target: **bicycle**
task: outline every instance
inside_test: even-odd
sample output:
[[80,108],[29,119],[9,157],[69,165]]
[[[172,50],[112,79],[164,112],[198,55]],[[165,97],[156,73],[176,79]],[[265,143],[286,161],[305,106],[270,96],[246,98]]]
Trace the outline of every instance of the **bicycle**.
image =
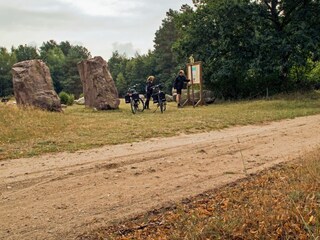
[[154,112],[160,107],[160,110],[162,114],[166,109],[166,102],[165,93],[161,90],[162,84],[159,84],[152,87],[153,91],[152,98],[153,98],[153,102],[154,104],[157,103],[157,107],[155,111]]
[[136,90],[137,84],[128,89],[127,94],[125,97],[125,103],[130,104],[132,113],[135,114],[137,113],[135,112],[143,112],[144,110],[144,101],[139,97],[139,93]]

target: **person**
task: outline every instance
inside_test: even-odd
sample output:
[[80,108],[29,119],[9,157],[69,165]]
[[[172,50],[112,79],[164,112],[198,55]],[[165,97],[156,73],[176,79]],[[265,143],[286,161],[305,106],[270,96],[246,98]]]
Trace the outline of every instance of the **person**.
[[152,95],[153,89],[154,88],[152,88],[154,84],[153,82],[155,78],[154,76],[149,76],[147,79],[145,90],[146,92],[146,99],[144,108],[146,109],[150,109],[149,106],[150,99]]
[[181,102],[181,94],[184,84],[184,82],[188,82],[191,81],[187,79],[183,70],[180,70],[178,75],[175,80],[174,85],[174,89],[176,89],[176,94],[177,92],[176,98],[177,106],[180,107],[181,107],[180,100]]

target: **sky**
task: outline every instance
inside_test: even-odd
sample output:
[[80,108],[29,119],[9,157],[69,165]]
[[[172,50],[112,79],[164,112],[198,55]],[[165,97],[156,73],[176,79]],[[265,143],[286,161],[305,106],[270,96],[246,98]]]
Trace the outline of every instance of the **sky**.
[[87,48],[91,53],[92,56],[101,56],[106,60],[110,58],[113,52],[117,50],[120,53],[125,53],[128,57],[132,57],[135,53],[144,54],[153,49],[153,42],[155,34],[169,9],[179,10],[182,4],[187,4],[192,5],[192,0],[0,0],[0,47],[4,47],[10,50],[12,46],[16,47],[27,44],[33,46],[40,47],[42,43],[50,40],[54,40],[59,43],[62,41],[68,41],[73,45],[80,45]]

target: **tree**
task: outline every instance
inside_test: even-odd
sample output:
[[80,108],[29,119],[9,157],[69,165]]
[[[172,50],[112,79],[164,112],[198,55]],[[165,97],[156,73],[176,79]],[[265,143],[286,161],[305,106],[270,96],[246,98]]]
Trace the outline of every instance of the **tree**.
[[112,57],[108,60],[108,64],[111,74],[112,75],[118,90],[120,96],[124,96],[124,95],[129,87],[138,84],[137,91],[144,93],[145,91],[145,86],[146,80],[149,75],[155,75],[154,67],[155,65],[153,52],[149,51],[147,55],[140,55],[137,53],[134,58],[129,59],[124,55],[119,54],[117,51],[112,53]]
[[72,47],[72,45],[67,41],[63,42],[62,41],[59,45],[59,47],[62,51],[65,56],[67,56],[69,52],[69,51]]
[[65,56],[62,51],[58,46],[57,46],[53,48],[49,48],[49,49],[45,54],[45,60],[44,60],[48,66],[50,70],[50,72],[53,82],[54,88],[57,93],[61,92],[63,88],[62,85],[62,81],[65,79],[66,75],[64,71],[63,67],[65,63]]
[[126,78],[126,68],[127,62],[130,60],[124,54],[120,54],[118,53],[120,52],[116,51],[112,53],[112,57],[108,60],[108,66],[118,91],[119,96],[124,96],[126,93],[129,86],[129,83]]
[[50,49],[51,50],[56,48],[60,48],[59,47],[56,41],[52,40],[50,40],[46,42],[43,42],[42,46],[40,48],[40,58],[44,61],[46,62],[48,53]]
[[16,63],[16,59],[14,54],[10,54],[7,50],[6,48],[0,47],[0,96],[2,97],[10,95],[14,94],[13,93],[12,76],[11,72],[12,66]]
[[[16,48],[12,47],[11,55],[5,48],[0,48],[0,95],[2,96],[12,94],[12,80],[11,71],[12,65],[18,61],[21,61],[39,58],[44,61],[47,65],[49,67],[55,90],[58,93],[63,90],[78,97],[83,91],[81,82],[77,68],[77,63],[92,56],[89,51],[84,47],[76,45],[76,46],[71,45],[68,41],[62,42],[58,44],[55,40],[49,40],[51,41],[44,42],[40,48],[40,51],[35,47],[24,45],[20,45]],[[40,55],[37,53],[40,52]]]
[[183,16],[180,26],[184,29],[183,34],[175,46],[180,55],[185,59],[192,54],[198,60],[204,63],[204,77],[206,86],[216,91],[220,95],[226,98],[240,98],[244,95],[247,78],[247,73],[250,69],[251,61],[254,57],[257,44],[254,40],[256,32],[255,26],[251,23],[254,22],[253,15],[249,13],[253,10],[248,6],[246,1],[217,1],[211,2],[198,8],[194,15],[189,12],[187,16]]
[[264,28],[260,30],[261,38],[261,52],[272,48],[272,52],[267,59],[267,64],[271,65],[278,73],[278,85],[280,91],[291,90],[294,85],[299,86],[294,83],[289,74],[292,68],[306,67],[309,57],[314,58],[318,56],[318,52],[320,40],[319,36],[320,26],[320,22],[318,17],[320,12],[320,5],[319,1],[309,0],[300,0],[296,1],[290,0],[281,0],[277,1],[271,0],[264,0],[256,2],[260,8],[260,22],[264,22]]
[[128,83],[125,78],[122,72],[121,72],[116,76],[115,81],[115,82],[118,92],[119,96],[125,96],[126,92],[127,94],[127,89],[129,88]]
[[193,52],[195,58],[204,61],[204,77],[206,85],[218,91],[226,98],[233,98],[252,97],[260,94],[268,87],[272,93],[291,90],[299,87],[299,83],[290,78],[289,74],[293,68],[305,66],[309,58],[316,59],[319,54],[319,16],[319,1],[309,0],[301,1],[285,0],[268,0],[252,2],[248,0],[212,1],[208,0],[200,2],[196,11],[188,16],[182,13],[181,18],[188,20],[188,24],[180,24],[180,29],[184,29],[182,36],[175,44],[175,49],[181,58],[185,58]]
[[76,45],[77,46],[71,46],[69,50],[68,49],[68,53],[65,57],[65,61],[63,66],[64,77],[61,81],[61,86],[63,91],[74,94],[77,98],[78,97],[83,93],[83,89],[80,77],[78,72],[77,65],[80,61],[85,60],[91,57],[91,55],[89,51],[84,47]]
[[78,98],[83,91],[82,85],[77,68],[77,63],[83,60],[87,59],[92,56],[89,51],[84,47],[76,45],[76,46],[71,45],[68,41],[62,42],[59,45],[55,40],[51,40],[47,42],[44,42],[40,49],[40,55],[42,60],[46,62],[50,70],[53,81],[54,87],[57,93],[64,91],[70,94],[74,94]]
[[157,30],[155,34],[154,45],[154,65],[155,63],[154,74],[156,75],[156,79],[159,79],[165,86],[165,90],[171,92],[172,84],[174,78],[177,73],[179,68],[184,68],[184,64],[179,64],[176,55],[172,50],[174,44],[178,38],[178,32],[175,19],[176,19],[179,13],[170,9],[166,14],[166,18],[162,22],[162,24],[158,31]]
[[114,52],[113,52],[111,57],[108,61],[108,66],[112,75],[114,80],[115,80],[117,76],[121,73],[122,73],[124,77],[126,75],[125,68],[126,70],[126,65],[129,60],[126,56],[125,54],[120,54],[118,53],[120,52],[116,51]]
[[16,55],[17,62],[21,62],[21,61],[37,59],[39,58],[39,55],[36,47],[25,45],[19,45],[18,48],[16,48],[12,47],[11,52]]

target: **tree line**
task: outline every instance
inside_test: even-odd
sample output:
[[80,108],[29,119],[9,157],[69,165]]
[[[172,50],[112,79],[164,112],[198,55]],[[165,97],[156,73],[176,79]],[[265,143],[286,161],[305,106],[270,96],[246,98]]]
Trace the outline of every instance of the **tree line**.
[[[320,82],[320,17],[320,0],[193,0],[194,6],[183,5],[179,11],[169,10],[154,38],[154,50],[143,56],[138,56],[130,60],[115,52],[109,62],[119,86],[124,92],[129,83],[124,79],[131,79],[135,82],[143,82],[142,76],[155,75],[157,80],[164,83],[167,91],[171,91],[172,83],[180,67],[184,69],[190,55],[203,63],[203,76],[205,87],[214,91],[217,96],[226,99],[234,99],[253,98],[285,92],[300,90],[310,90],[315,84]],[[134,69],[139,69],[140,75],[131,75]]]
[[[163,83],[166,92],[171,92],[173,81],[179,69],[185,69],[190,55],[203,63],[203,76],[205,88],[212,90],[219,97],[226,99],[254,98],[270,94],[310,89],[315,83],[320,82],[320,17],[320,0],[193,0],[193,6],[183,5],[179,11],[169,10],[155,34],[154,41],[154,49],[143,55],[137,54],[130,58],[116,51],[108,61],[111,73],[115,81],[120,96],[124,95],[128,87],[138,83],[140,87],[139,91],[143,91],[145,80],[150,75],[154,75],[157,82]],[[4,47],[0,51],[0,95],[10,94],[10,88],[11,76],[8,72],[13,63],[30,57],[43,59],[50,68],[56,92],[65,91],[78,96],[82,91],[81,83],[77,72],[76,63],[81,60],[90,57],[89,51],[83,47],[73,46],[66,42],[57,43],[52,40],[43,44],[39,50],[28,46],[20,46],[16,49],[12,49],[10,54]]]
[[80,77],[77,68],[77,64],[78,62],[91,57],[90,52],[84,47],[76,45],[72,45],[67,40],[59,43],[51,39],[50,41],[44,42],[39,49],[33,46],[24,45],[20,45],[16,48],[12,47],[10,53],[6,48],[2,47],[0,49],[0,95],[1,97],[13,95],[12,77],[11,70],[13,65],[18,62],[34,59],[41,59],[48,65],[56,92],[59,93],[62,91],[71,93],[78,97],[83,92]]

